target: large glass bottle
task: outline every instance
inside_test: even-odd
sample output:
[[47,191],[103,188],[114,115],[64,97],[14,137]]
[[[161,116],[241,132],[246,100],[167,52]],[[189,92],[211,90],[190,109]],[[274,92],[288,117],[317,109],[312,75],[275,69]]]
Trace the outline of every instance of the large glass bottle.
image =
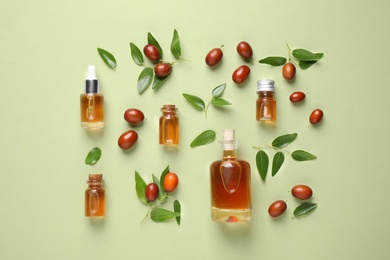
[[272,122],[276,121],[276,109],[275,88],[274,83],[276,83],[272,80],[259,80],[257,83],[257,88],[258,98],[256,102],[256,120],[259,121]]
[[179,143],[179,119],[176,114],[177,109],[174,105],[168,104],[163,106],[161,109],[162,113],[162,115],[159,120],[159,144],[166,145],[178,145]]
[[80,105],[81,127],[88,129],[100,129],[104,127],[104,96],[100,93],[99,86],[99,82],[97,79],[95,66],[92,65],[88,67],[88,74],[85,83],[85,89],[84,93],[80,95]]
[[235,131],[231,129],[225,129],[223,132],[223,140],[221,141],[223,150],[222,160],[217,160],[210,165],[211,200],[211,217],[214,222],[247,222],[251,220],[252,211],[251,202],[251,181],[250,164],[246,161],[238,159],[236,155],[236,150],[237,144],[235,138]]
[[87,180],[88,187],[85,192],[85,217],[105,217],[105,190],[103,186],[103,174],[89,174],[89,180]]

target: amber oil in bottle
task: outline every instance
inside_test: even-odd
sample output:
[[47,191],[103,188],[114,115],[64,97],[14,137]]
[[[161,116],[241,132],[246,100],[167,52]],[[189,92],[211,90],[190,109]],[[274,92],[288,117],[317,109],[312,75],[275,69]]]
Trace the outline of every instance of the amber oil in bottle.
[[252,213],[251,198],[251,181],[250,164],[246,161],[238,159],[236,153],[237,143],[235,139],[235,130],[229,129],[225,129],[223,132],[223,140],[221,141],[223,150],[222,160],[217,160],[210,165],[211,202],[211,217],[214,222],[247,222],[251,220]]
[[176,114],[177,109],[174,105],[170,104],[166,104],[161,108],[162,114],[162,115],[159,120],[159,144],[166,145],[170,146],[170,145],[174,146],[179,144],[179,119]]
[[258,121],[271,122],[275,122],[276,120],[276,107],[275,90],[274,81],[272,80],[259,80],[257,83],[257,88],[258,98],[256,102],[256,120]]
[[80,106],[81,126],[86,129],[100,129],[104,127],[104,96],[100,93],[99,86],[99,82],[96,77],[96,71],[95,66],[92,65],[88,67],[88,72],[87,77],[85,83],[85,93],[80,95]]
[[85,192],[85,217],[105,217],[105,190],[103,186],[103,174],[89,174],[89,178],[87,181],[88,187]]

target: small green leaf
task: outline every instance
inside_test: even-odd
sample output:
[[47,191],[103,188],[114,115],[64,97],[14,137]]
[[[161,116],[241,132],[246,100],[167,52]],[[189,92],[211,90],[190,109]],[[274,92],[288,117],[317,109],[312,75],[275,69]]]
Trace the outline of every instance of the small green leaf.
[[176,29],[174,29],[173,36],[171,43],[171,47],[170,45],[172,55],[177,59],[180,59],[181,57],[181,48],[180,41],[178,33]]
[[285,157],[283,153],[283,152],[280,151],[276,153],[273,158],[272,171],[272,176],[275,176],[284,162]]
[[153,80],[153,69],[149,67],[143,69],[138,78],[137,87],[139,94],[141,94],[149,87]]
[[205,109],[205,105],[204,101],[200,98],[196,96],[184,93],[182,94],[189,103],[196,109],[200,111],[204,111]]
[[273,140],[272,145],[274,147],[279,148],[283,148],[285,147],[295,140],[297,136],[297,133],[291,133],[293,134],[289,134],[280,136]]
[[153,208],[150,214],[151,219],[155,222],[163,222],[177,217],[180,216],[180,213],[175,212],[167,210],[162,208],[156,207],[157,208]]
[[158,195],[158,199],[160,203],[166,202],[165,201],[165,199],[162,200],[162,198],[166,198],[166,193],[164,189],[163,190],[163,186],[161,186],[160,181],[153,173],[152,175],[153,181],[158,187],[159,192]]
[[215,106],[222,106],[231,105],[231,102],[228,101],[222,98],[213,98],[211,101],[211,103]]
[[215,140],[216,136],[216,135],[215,131],[211,130],[206,130],[199,135],[191,142],[190,147],[194,148],[195,147],[205,145],[211,143]]
[[160,59],[162,59],[163,55],[163,51],[160,45],[153,35],[149,32],[148,33],[147,40],[148,44],[152,44],[152,45],[156,46],[160,53]]
[[102,153],[100,148],[96,147],[92,148],[86,157],[85,160],[85,164],[89,165],[93,165],[95,164],[100,160],[101,156]]
[[135,172],[135,175],[136,191],[138,197],[140,201],[144,204],[149,204],[148,200],[146,198],[145,194],[146,186],[147,186],[145,181],[143,179],[136,170]]
[[299,66],[300,68],[305,70],[306,69],[310,67],[318,61],[299,61]]
[[180,215],[176,217],[176,221],[179,226],[180,224],[181,218],[181,205],[179,201],[177,200],[175,200],[174,203],[174,212],[178,213],[179,215],[180,213]]
[[[166,175],[170,172],[169,165],[163,170],[162,174],[161,172],[160,181],[160,186],[162,190],[162,194],[165,195],[166,195],[166,192],[163,187],[164,187],[164,180]],[[167,197],[164,198],[166,199],[161,200],[160,196],[159,195],[160,202],[163,203],[166,201]]]
[[170,74],[165,77],[159,77],[155,75],[154,76],[152,87],[153,90],[155,90],[159,89],[168,78],[171,74]]
[[226,87],[226,83],[224,83],[214,88],[212,92],[212,97],[217,98],[221,97]]
[[259,63],[267,64],[269,65],[276,66],[280,66],[285,64],[287,60],[285,57],[271,56],[260,60],[259,59]]
[[268,171],[269,162],[269,158],[267,154],[262,150],[260,150],[256,155],[256,163],[258,171],[262,180],[265,181],[266,176]]
[[291,153],[292,158],[297,161],[306,161],[313,160],[317,158],[316,156],[308,152],[301,150],[296,150]]
[[317,61],[323,57],[323,53],[313,53],[307,50],[303,49],[295,49],[292,51],[292,55],[297,59],[301,61]]
[[134,44],[130,42],[130,49],[132,58],[137,65],[143,65],[144,60],[143,57],[142,53],[138,47]]
[[295,209],[293,213],[295,217],[297,217],[309,214],[311,212],[316,208],[317,208],[317,204],[315,203],[304,202]]
[[97,50],[100,56],[106,65],[110,68],[115,70],[117,63],[115,57],[109,52],[101,48],[97,48]]

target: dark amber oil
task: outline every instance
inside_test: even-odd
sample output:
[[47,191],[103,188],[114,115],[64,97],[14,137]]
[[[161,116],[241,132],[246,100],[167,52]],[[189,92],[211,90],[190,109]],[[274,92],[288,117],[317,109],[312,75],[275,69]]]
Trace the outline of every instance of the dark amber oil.
[[177,108],[173,105],[165,105],[161,108],[162,114],[162,115],[159,120],[159,144],[171,146],[175,146],[179,144],[179,119],[176,114]]
[[89,176],[89,180],[87,180],[88,187],[85,192],[85,216],[88,217],[104,217],[105,215],[105,191],[103,187],[103,178],[102,174],[90,174]]

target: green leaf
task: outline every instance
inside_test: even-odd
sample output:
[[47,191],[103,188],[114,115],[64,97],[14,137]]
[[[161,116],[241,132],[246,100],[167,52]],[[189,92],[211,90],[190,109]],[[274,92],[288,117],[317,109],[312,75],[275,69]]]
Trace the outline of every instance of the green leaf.
[[292,51],[292,55],[297,59],[301,61],[317,61],[323,57],[323,53],[313,53],[307,50],[303,49],[295,49]]
[[153,208],[150,214],[151,219],[155,222],[163,222],[180,216],[180,213],[175,212],[167,210],[162,208],[156,207],[157,208]]
[[317,208],[317,204],[316,203],[304,202],[295,209],[293,214],[294,214],[295,217],[297,217],[309,214],[311,212],[316,208]]
[[101,157],[101,153],[102,153],[100,148],[96,147],[92,148],[86,157],[85,160],[85,164],[89,165],[93,165],[97,163],[100,159]]
[[154,44],[152,45],[156,46],[160,53],[160,59],[162,59],[163,55],[163,51],[159,43],[158,42],[150,32],[148,32],[148,34],[147,38],[148,44]]
[[153,181],[158,187],[159,191],[158,195],[158,199],[161,203],[166,201],[164,200],[166,199],[162,200],[161,199],[165,197],[166,193],[162,186],[161,187],[160,181],[153,173],[152,175]]
[[154,76],[153,69],[149,67],[143,69],[138,78],[137,87],[139,94],[141,94],[149,87],[153,80],[153,74]]
[[164,185],[164,180],[166,175],[170,172],[169,165],[163,170],[162,174],[161,172],[160,181],[160,186],[163,187]]
[[156,90],[162,86],[171,74],[170,74],[165,77],[157,77],[155,74],[154,77],[152,87],[153,90]]
[[205,105],[204,101],[200,98],[196,96],[184,93],[182,94],[189,103],[196,109],[200,111],[204,111],[205,109]]
[[149,204],[148,200],[146,198],[145,194],[146,186],[147,186],[145,181],[143,179],[136,170],[135,172],[135,175],[136,191],[138,197],[140,201],[144,204]]
[[211,101],[211,103],[215,106],[222,106],[231,105],[231,102],[228,101],[222,98],[213,98]]
[[297,150],[293,152],[292,151],[291,155],[294,160],[299,161],[306,161],[313,160],[317,158],[316,156],[308,152],[301,150]]
[[287,60],[285,57],[274,56],[270,56],[263,59],[259,60],[259,63],[267,64],[269,65],[276,66],[280,66],[285,64]]
[[205,145],[213,142],[214,141],[216,137],[216,133],[212,130],[206,130],[199,135],[191,142],[190,147],[194,148],[195,147]]
[[144,60],[143,57],[142,53],[138,47],[134,44],[130,42],[130,49],[132,58],[137,65],[143,65]]
[[177,59],[180,59],[181,57],[181,48],[180,41],[178,33],[176,29],[174,29],[173,36],[171,43],[171,47],[170,45],[172,55]]
[[226,83],[224,83],[214,88],[212,92],[212,97],[217,98],[221,97],[226,87]]
[[179,201],[177,200],[175,200],[174,203],[174,212],[178,213],[179,215],[180,213],[180,215],[176,217],[176,221],[179,226],[180,224],[181,218],[181,205]]
[[106,65],[110,68],[115,70],[117,63],[115,57],[109,52],[101,48],[97,48],[97,50],[100,56]]
[[310,67],[318,61],[299,61],[299,66],[300,68],[305,70],[306,69]]
[[267,154],[262,150],[260,150],[256,155],[256,163],[258,171],[262,180],[265,181],[266,176],[268,171],[269,162],[269,158]]
[[283,148],[285,147],[295,140],[297,136],[297,133],[291,133],[293,134],[289,134],[280,136],[273,140],[272,145],[274,147],[279,148]]
[[285,157],[283,153],[283,152],[280,151],[276,153],[273,158],[272,171],[272,176],[275,176],[284,162]]

